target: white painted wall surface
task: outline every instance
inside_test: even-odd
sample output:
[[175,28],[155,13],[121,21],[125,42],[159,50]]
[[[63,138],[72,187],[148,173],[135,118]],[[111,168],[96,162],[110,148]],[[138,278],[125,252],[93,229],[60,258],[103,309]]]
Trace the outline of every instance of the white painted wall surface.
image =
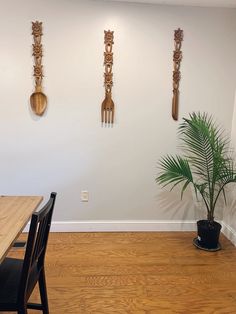
[[[156,162],[162,154],[177,152],[176,130],[178,125],[171,117],[173,32],[178,26],[184,30],[183,57],[181,68],[182,78],[180,85],[180,118],[195,110],[206,111],[213,114],[230,133],[234,102],[236,59],[236,10],[179,7],[133,4],[98,1],[58,0],[42,0],[0,1],[0,74],[0,120],[1,145],[0,194],[42,194],[47,199],[51,191],[58,191],[58,197],[54,220],[59,221],[136,220],[191,220],[200,215],[194,212],[190,192],[181,203],[177,191],[171,194],[161,190],[154,181],[157,171]],[[43,21],[44,34],[42,40],[44,51],[44,89],[49,101],[47,113],[39,119],[30,112],[29,97],[33,90],[33,70],[31,24],[34,20]],[[100,127],[100,107],[104,96],[103,79],[103,29],[114,29],[114,81],[113,96],[116,107],[114,128]],[[89,190],[89,203],[81,203],[80,190]]]
[[[235,198],[236,192],[236,184],[229,184],[226,189],[227,193],[227,203],[225,207],[223,219],[224,224],[223,226],[226,230],[226,234],[231,241],[236,245],[236,196]],[[236,160],[236,91],[235,93],[235,99],[234,110],[232,118],[231,140],[231,146],[234,153],[234,156]]]

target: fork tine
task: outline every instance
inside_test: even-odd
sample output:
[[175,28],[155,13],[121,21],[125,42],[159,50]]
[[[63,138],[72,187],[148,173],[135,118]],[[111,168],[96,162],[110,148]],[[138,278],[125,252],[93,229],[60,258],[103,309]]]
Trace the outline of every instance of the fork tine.
[[108,125],[109,121],[109,111],[106,107],[106,122]]
[[105,116],[105,123],[107,123],[107,110],[105,108],[104,112]]
[[101,118],[103,124],[104,122],[105,114],[104,101],[102,104],[101,113]]
[[108,108],[108,124],[112,123],[111,122],[110,113],[110,108]]
[[111,124],[113,124],[114,120],[114,108],[112,108],[111,111]]

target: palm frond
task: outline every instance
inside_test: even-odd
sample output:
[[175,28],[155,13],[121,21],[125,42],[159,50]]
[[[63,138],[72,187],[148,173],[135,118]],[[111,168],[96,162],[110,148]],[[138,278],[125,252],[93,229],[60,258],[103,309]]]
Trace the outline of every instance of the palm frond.
[[181,193],[181,199],[183,194],[189,183],[193,183],[193,179],[190,167],[188,161],[179,156],[174,157],[167,155],[167,156],[162,158],[159,163],[160,171],[160,175],[156,178],[156,182],[160,183],[161,185],[166,186],[170,184],[172,184],[172,189],[177,185],[182,182],[184,183]]
[[199,191],[206,205],[209,217],[213,219],[215,206],[219,196],[222,192],[226,201],[225,189],[226,185],[232,182],[236,182],[236,169],[232,158],[229,154],[229,139],[221,127],[217,125],[213,118],[206,113],[192,113],[188,118],[184,118],[179,127],[178,131],[181,142],[181,147],[184,153],[183,157],[179,156],[173,157],[169,155],[161,159],[159,164],[160,168],[160,173],[156,180],[159,183],[164,186],[171,184],[173,189],[176,185],[182,183],[181,198],[189,183],[193,184],[195,191]]

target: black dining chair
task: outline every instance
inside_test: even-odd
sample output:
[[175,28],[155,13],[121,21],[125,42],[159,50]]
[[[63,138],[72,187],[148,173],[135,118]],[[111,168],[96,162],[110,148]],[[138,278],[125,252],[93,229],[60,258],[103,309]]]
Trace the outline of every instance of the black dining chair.
[[[5,311],[11,311],[16,312],[19,314],[27,314],[27,309],[33,309],[40,310],[45,314],[49,314],[48,300],[47,296],[45,275],[44,262],[48,238],[56,196],[55,192],[51,193],[49,201],[43,207],[40,211],[33,213],[30,225],[30,227],[24,259],[6,258],[4,260],[0,265],[0,312]],[[37,283],[39,284],[40,295],[41,299],[41,304],[29,303],[28,302],[33,290]]]

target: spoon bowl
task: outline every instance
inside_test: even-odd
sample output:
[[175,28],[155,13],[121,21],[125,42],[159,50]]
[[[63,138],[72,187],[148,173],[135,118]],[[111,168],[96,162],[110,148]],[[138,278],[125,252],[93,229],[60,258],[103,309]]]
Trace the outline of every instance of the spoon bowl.
[[30,102],[32,110],[35,114],[40,116],[43,115],[44,111],[46,110],[47,104],[47,98],[45,94],[39,91],[35,91],[30,97]]

